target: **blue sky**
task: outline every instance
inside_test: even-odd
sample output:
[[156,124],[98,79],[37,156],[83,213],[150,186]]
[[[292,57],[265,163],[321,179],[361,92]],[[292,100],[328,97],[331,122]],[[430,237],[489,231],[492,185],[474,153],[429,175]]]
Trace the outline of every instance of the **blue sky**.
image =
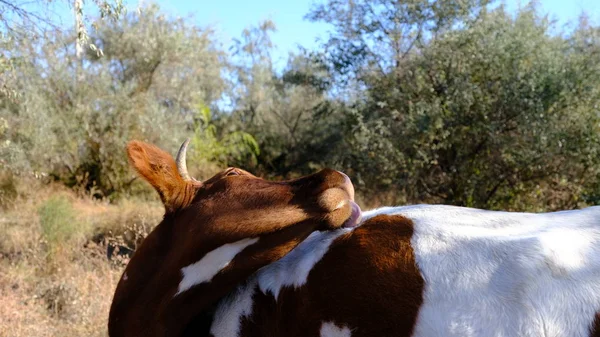
[[226,44],[233,38],[238,37],[244,28],[250,25],[256,25],[260,20],[270,19],[275,22],[278,31],[272,35],[272,39],[277,48],[274,57],[284,59],[288,52],[295,49],[298,44],[309,48],[315,46],[317,37],[325,37],[328,26],[322,23],[315,23],[303,20],[303,16],[308,13],[311,6],[312,0],[223,0],[219,1],[203,0],[195,2],[180,0],[158,0],[162,8],[172,13],[180,14],[192,12],[200,24],[213,24],[218,30],[220,36]]
[[[190,1],[180,0],[157,0],[162,8],[170,13],[183,16],[189,13],[193,14],[199,24],[213,24],[218,30],[219,36],[225,45],[229,44],[232,38],[238,37],[245,27],[257,24],[260,20],[269,19],[273,20],[277,27],[277,32],[273,36],[273,41],[277,48],[274,55],[279,65],[284,61],[289,51],[294,49],[299,44],[310,49],[317,46],[317,38],[325,39],[327,35],[328,25],[321,23],[314,23],[303,19],[304,15],[309,12],[314,0],[223,0],[219,1],[209,0]],[[600,0],[540,0],[542,9],[563,24],[571,20],[576,20],[581,11],[585,11],[595,22],[600,22]],[[509,10],[514,11],[521,5],[526,5],[529,1],[509,0],[503,1]]]
[[[265,19],[270,19],[274,21],[277,27],[277,32],[271,37],[277,48],[274,54],[278,65],[282,65],[289,51],[294,50],[298,44],[308,48],[316,47],[318,38],[325,38],[329,27],[325,24],[308,22],[302,18],[309,10],[314,0],[198,0],[194,1],[176,0],[156,0],[167,13],[177,16],[186,16],[193,13],[197,25],[213,25],[216,29],[220,40],[226,48],[230,45],[231,39],[239,36],[243,29]],[[560,24],[576,19],[581,12],[585,11],[595,23],[600,23],[600,0],[540,0],[542,10],[558,20]],[[53,2],[57,20],[65,24],[71,25],[73,21],[69,7],[63,2]],[[508,9],[512,11],[518,8],[520,4],[526,5],[527,1],[511,0],[503,0]],[[129,10],[134,10],[137,6],[139,0],[124,0]]]

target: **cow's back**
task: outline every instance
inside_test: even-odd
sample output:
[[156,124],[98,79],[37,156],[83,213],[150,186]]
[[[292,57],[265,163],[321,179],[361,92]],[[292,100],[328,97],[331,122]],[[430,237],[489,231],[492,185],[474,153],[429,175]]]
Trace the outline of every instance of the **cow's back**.
[[421,205],[374,210],[366,213],[364,224],[353,231],[316,232],[286,257],[262,270],[236,293],[219,306],[212,329],[214,336],[511,336],[588,336],[600,302],[600,208],[592,207],[585,210],[540,214],[493,212],[457,207]]
[[412,206],[391,210],[390,214],[401,214],[413,220],[415,229],[412,241],[419,270],[426,281],[423,304],[414,336],[589,336],[591,323],[600,307],[600,207],[592,207],[582,210],[539,214],[494,212],[447,206]]

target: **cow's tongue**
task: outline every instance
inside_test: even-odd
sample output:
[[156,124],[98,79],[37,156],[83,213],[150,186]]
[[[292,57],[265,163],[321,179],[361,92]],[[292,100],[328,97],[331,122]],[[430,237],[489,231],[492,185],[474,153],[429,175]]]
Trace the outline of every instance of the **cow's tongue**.
[[361,221],[362,217],[362,213],[360,208],[358,204],[357,205],[354,201],[350,201],[350,202],[352,209],[351,215],[349,219],[342,225],[342,227],[349,228],[356,227]]

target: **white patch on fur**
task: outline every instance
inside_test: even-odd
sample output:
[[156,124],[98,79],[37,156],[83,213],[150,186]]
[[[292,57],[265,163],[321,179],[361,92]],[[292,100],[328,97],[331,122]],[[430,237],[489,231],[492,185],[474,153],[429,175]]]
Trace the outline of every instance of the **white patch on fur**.
[[344,326],[340,328],[337,326],[332,322],[323,322],[320,331],[320,337],[351,337],[351,332],[349,328],[345,326]]
[[306,284],[308,276],[313,267],[321,260],[328,250],[333,241],[343,234],[351,232],[353,228],[342,228],[334,231],[318,232],[313,232],[302,242],[289,253],[279,260],[260,269],[256,275],[260,289],[265,294],[270,291],[277,300],[281,288],[288,286],[300,287]]
[[122,281],[126,281],[128,278],[127,273],[126,275],[126,271],[123,275],[122,279],[124,280]]
[[425,281],[424,299],[413,335],[417,337],[446,336],[474,337],[479,336],[542,336],[547,337],[570,336],[587,337],[596,311],[600,309],[600,207],[590,207],[586,209],[539,214],[498,212],[440,205],[418,205],[402,207],[388,207],[363,213],[364,220],[379,214],[399,214],[411,219],[414,224],[414,233],[411,241],[417,264]]
[[351,232],[353,228],[344,228],[333,231],[321,232],[313,232],[302,242],[289,253],[279,260],[258,270],[248,281],[245,285],[240,287],[225,299],[219,302],[211,329],[211,333],[216,337],[238,337],[242,318],[251,316],[252,310],[252,299],[257,287],[265,294],[270,291],[276,300],[282,287],[292,285],[298,288],[306,283],[309,274],[315,264],[321,260],[334,240],[343,234]]
[[241,322],[242,318],[247,317],[252,313],[253,297],[257,283],[255,278],[251,278],[245,285],[239,287],[224,299],[220,301],[218,306],[215,312],[214,319],[211,326],[210,332],[215,337],[235,337],[239,336]]
[[179,285],[178,290],[175,296],[185,291],[198,284],[208,282],[219,272],[228,265],[235,256],[247,247],[255,243],[260,239],[257,238],[246,238],[235,242],[226,244],[208,253],[200,260],[188,266],[181,269],[183,277]]

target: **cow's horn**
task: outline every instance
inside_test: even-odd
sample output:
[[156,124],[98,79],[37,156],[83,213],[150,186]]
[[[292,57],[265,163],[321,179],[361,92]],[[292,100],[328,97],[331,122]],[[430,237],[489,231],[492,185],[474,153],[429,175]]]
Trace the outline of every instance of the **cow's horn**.
[[181,177],[186,181],[193,181],[188,172],[186,162],[186,157],[187,147],[190,141],[190,139],[189,138],[184,141],[179,150],[177,154],[176,161],[178,171]]

